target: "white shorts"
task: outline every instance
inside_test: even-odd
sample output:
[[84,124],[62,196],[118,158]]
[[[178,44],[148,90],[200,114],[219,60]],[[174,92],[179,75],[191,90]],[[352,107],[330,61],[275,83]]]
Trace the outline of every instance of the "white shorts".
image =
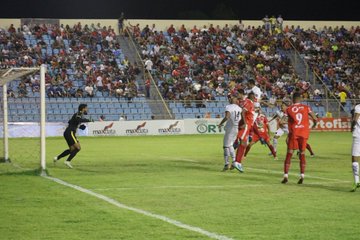
[[277,136],[281,137],[284,133],[288,134],[288,132],[289,134],[288,129],[284,128],[280,128],[275,132],[275,136]]
[[233,144],[235,141],[237,137],[238,132],[238,128],[237,126],[229,129],[225,129],[225,133],[223,141],[223,145],[224,147],[228,147],[233,146]]
[[352,156],[356,157],[360,157],[360,138],[358,137],[353,137],[352,150]]

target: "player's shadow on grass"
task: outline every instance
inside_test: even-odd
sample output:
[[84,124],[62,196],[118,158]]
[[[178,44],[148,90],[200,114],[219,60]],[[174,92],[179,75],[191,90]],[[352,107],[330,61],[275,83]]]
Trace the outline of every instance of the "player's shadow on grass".
[[168,167],[171,167],[176,171],[180,170],[178,169],[193,170],[201,170],[212,171],[214,170],[213,167],[204,165],[194,164],[187,164],[189,165],[181,164],[169,164]]
[[[317,184],[305,183],[302,185],[297,185],[298,187],[307,188],[321,189],[330,191],[341,192],[350,192],[351,188],[351,185],[350,185],[344,182],[344,186],[340,187],[340,186],[323,185]],[[347,184],[346,186],[345,187],[345,184]]]

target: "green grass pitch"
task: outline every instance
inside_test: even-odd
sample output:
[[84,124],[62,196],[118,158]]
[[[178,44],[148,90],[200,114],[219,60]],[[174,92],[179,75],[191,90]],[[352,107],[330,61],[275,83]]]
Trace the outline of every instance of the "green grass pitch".
[[[360,209],[360,192],[350,193],[353,181],[350,156],[351,140],[351,133],[313,133],[309,141],[316,154],[315,158],[307,157],[307,171],[304,185],[297,185],[299,166],[298,160],[293,157],[290,177],[287,185],[280,184],[285,152],[285,137],[279,140],[279,160],[275,161],[268,156],[268,149],[260,144],[255,145],[244,163],[245,173],[241,174],[235,170],[226,172],[220,172],[223,166],[222,135],[198,135],[184,136],[79,138],[83,149],[73,161],[74,169],[67,169],[62,160],[54,166],[51,159],[67,147],[63,138],[47,138],[48,173],[52,176],[112,198],[126,205],[168,217],[186,224],[235,239],[355,239],[360,239],[359,217]],[[37,176],[35,170],[39,164],[26,155],[35,141],[30,139],[11,139],[10,143],[14,158],[11,164],[0,164],[0,239],[209,239],[205,236],[128,210],[118,208],[94,197]]]

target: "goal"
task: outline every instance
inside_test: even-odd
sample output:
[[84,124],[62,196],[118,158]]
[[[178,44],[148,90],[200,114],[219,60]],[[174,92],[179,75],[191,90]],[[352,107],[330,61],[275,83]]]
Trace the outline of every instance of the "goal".
[[[19,163],[14,162],[13,159],[19,159],[35,161],[40,163],[41,174],[45,174],[46,167],[45,142],[45,124],[46,120],[45,109],[45,80],[46,64],[39,67],[29,68],[12,68],[0,70],[0,88],[2,88],[1,95],[2,100],[1,107],[0,124],[1,122],[0,130],[2,143],[0,149],[0,161],[4,163],[9,163],[11,162],[17,166],[22,168]],[[26,86],[25,84],[16,86],[20,79],[32,74],[36,74],[39,78],[39,89],[34,94],[31,90],[32,98],[25,96],[29,91],[30,86]],[[14,92],[17,91],[17,96]]]

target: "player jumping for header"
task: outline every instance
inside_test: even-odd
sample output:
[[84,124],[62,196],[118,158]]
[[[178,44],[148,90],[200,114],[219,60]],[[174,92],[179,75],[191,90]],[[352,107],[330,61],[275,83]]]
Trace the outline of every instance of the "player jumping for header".
[[261,111],[260,105],[259,103],[255,103],[255,111],[258,112],[258,116],[255,120],[252,130],[252,136],[250,144],[247,147],[244,155],[244,159],[245,159],[252,146],[258,142],[260,139],[261,143],[262,143],[267,145],[271,152],[274,157],[275,161],[277,159],[276,152],[270,142],[269,127],[269,123],[266,117]]

